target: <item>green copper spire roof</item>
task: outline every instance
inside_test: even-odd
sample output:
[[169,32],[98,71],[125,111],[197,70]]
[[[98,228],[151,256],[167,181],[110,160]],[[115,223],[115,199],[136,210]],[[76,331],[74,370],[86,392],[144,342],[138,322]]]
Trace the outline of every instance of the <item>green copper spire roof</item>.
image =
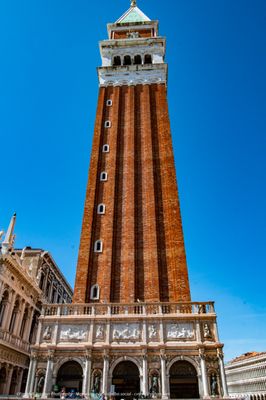
[[121,23],[123,24],[135,22],[146,22],[151,20],[136,6],[136,1],[132,0],[134,1],[131,1],[131,7],[115,22],[117,23]]

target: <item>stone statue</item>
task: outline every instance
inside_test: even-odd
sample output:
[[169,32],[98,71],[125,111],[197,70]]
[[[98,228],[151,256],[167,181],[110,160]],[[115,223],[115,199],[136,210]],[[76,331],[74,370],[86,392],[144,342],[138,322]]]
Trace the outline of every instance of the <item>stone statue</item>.
[[42,393],[45,379],[43,375],[39,378],[39,380],[37,386],[37,393]]
[[131,0],[131,7],[136,7],[137,5],[137,0]]
[[41,267],[38,271],[36,279],[37,283],[39,284],[41,278],[42,272]]
[[43,339],[46,340],[51,340],[52,332],[52,330],[50,326],[47,326],[44,331],[43,335]]
[[207,323],[205,323],[203,329],[203,334],[204,338],[212,338],[211,332],[209,327]]
[[214,396],[218,395],[218,386],[216,374],[215,376],[214,373],[211,377],[211,395]]
[[99,393],[100,391],[100,377],[99,375],[95,375],[94,377],[93,390],[94,393]]
[[140,36],[139,32],[130,32],[128,33],[127,34],[127,38],[132,39],[139,38]]
[[158,385],[159,387],[158,382],[158,377],[157,375],[153,375],[152,377],[151,386],[151,393],[157,394],[159,390],[157,389],[159,389]]

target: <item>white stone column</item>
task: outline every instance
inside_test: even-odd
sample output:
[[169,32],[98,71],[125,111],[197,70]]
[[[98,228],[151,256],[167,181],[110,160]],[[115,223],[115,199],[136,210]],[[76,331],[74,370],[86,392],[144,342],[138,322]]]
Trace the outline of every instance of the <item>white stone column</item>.
[[86,396],[88,396],[90,395],[91,377],[91,364],[92,366],[91,357],[88,355],[87,355],[85,360],[85,364],[83,376],[83,383],[82,394]]
[[33,389],[35,376],[37,364],[37,360],[35,356],[31,356],[27,379],[26,387],[25,392],[23,396],[23,398],[29,398],[31,394]]
[[40,398],[44,399],[48,398],[50,393],[52,389],[52,380],[53,362],[53,354],[51,351],[48,355],[45,380],[43,390],[42,397]]
[[16,294],[17,293],[13,292],[10,300],[6,305],[5,309],[4,314],[2,325],[3,330],[9,330],[9,326],[10,322],[13,312],[14,304],[15,304]]
[[24,372],[23,368],[20,368],[19,371],[18,379],[17,384],[17,392],[19,392],[20,394],[22,381],[23,376],[23,372]]
[[108,381],[109,363],[109,357],[108,355],[104,355],[104,359],[103,374],[102,392],[103,394],[107,396],[108,392]]
[[219,367],[220,371],[221,381],[223,393],[223,397],[229,397],[227,384],[225,370],[224,368],[223,355],[221,349],[217,349],[217,354],[219,363]]
[[26,303],[23,299],[23,303],[19,313],[18,314],[16,318],[16,321],[14,330],[14,334],[15,336],[19,336],[22,322],[25,310]]
[[34,312],[35,311],[34,308],[31,308],[29,311],[29,315],[25,325],[24,334],[22,339],[26,340],[24,341],[29,341],[30,332],[32,324]]
[[208,397],[209,395],[208,376],[207,378],[206,364],[204,352],[200,350],[200,361],[201,373],[203,389],[203,397]]
[[8,372],[7,376],[6,383],[4,391],[3,395],[4,394],[9,395],[11,381],[14,368],[14,366],[13,365],[9,365],[8,368]]
[[167,386],[167,385],[166,378],[167,380],[166,373],[166,356],[163,354],[161,354],[161,383],[162,395],[162,399],[168,399]]
[[144,396],[147,396],[148,394],[148,376],[147,359],[147,354],[143,355],[142,362],[143,375],[142,384],[142,392]]

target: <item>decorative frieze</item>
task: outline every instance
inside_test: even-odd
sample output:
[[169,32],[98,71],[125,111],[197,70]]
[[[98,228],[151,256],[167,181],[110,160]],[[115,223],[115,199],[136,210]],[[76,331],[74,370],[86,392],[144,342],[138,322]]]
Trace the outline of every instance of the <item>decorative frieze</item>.
[[194,324],[192,323],[167,323],[166,326],[166,334],[167,340],[182,340],[187,339],[194,340],[195,338],[195,331]]
[[87,340],[88,330],[87,326],[83,325],[62,325],[60,328],[59,341],[66,342],[72,342],[79,341],[83,342]]
[[141,328],[140,324],[136,323],[128,323],[124,324],[114,324],[112,327],[112,340],[115,341],[137,341],[141,340]]

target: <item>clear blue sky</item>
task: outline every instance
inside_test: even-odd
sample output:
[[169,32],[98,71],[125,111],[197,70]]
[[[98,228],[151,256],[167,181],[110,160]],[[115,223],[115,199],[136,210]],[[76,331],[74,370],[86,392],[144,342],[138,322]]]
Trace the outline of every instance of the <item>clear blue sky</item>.
[[[169,64],[169,104],[187,254],[193,299],[201,301],[216,300],[221,339],[225,344],[226,359],[247,351],[266,350],[266,310],[265,299],[266,257],[265,157],[266,151],[265,123],[266,115],[266,4],[265,0],[139,0],[139,5],[150,18],[160,20],[160,33],[167,37],[167,60]],[[115,21],[129,6],[129,0],[25,0],[2,0],[0,4],[0,124],[1,168],[0,227],[5,229],[13,212],[18,212],[16,247],[28,245],[49,250],[72,285],[74,280],[98,89],[96,68],[100,63],[98,41],[106,37],[106,23]]]

